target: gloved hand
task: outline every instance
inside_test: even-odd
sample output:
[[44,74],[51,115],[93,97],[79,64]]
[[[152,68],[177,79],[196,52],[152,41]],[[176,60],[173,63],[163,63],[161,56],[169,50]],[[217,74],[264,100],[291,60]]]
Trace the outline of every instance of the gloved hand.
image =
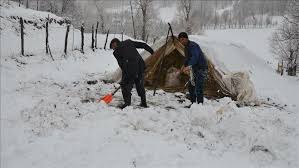
[[189,65],[188,67],[183,66],[180,71],[185,74],[188,75],[189,75],[190,71]]

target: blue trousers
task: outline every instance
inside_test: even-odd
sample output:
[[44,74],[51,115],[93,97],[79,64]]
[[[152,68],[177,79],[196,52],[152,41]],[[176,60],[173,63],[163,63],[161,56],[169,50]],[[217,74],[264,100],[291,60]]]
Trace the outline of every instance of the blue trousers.
[[195,86],[192,85],[190,81],[189,83],[189,87],[188,85],[190,97],[190,101],[193,103],[197,102],[199,105],[199,103],[203,103],[204,99],[204,84],[208,74],[208,72],[207,70],[199,69],[192,69],[194,76],[194,78]]

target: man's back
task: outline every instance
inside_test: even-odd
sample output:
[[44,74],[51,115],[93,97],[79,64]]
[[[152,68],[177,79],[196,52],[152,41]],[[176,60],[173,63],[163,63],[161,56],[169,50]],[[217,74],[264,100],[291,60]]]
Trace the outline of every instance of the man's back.
[[144,60],[142,58],[137,50],[137,48],[142,48],[146,50],[152,54],[153,50],[146,44],[141,42],[137,42],[130,40],[126,40],[122,42],[121,41],[117,49],[113,53],[119,64],[123,72],[123,75],[126,75],[126,77],[133,78],[137,77],[142,73],[144,72],[145,66]]
[[135,61],[141,58],[141,57],[136,48],[136,46],[135,46],[133,41],[129,40],[126,40],[120,43],[118,48],[117,49],[125,59],[128,59],[130,61]]

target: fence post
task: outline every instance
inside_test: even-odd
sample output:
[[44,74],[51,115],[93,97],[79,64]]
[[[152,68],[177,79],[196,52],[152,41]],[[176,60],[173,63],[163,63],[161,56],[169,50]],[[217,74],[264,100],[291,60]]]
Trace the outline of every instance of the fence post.
[[124,32],[122,32],[121,37],[121,41],[123,41],[123,36]]
[[21,53],[24,57],[24,24],[22,16],[20,19],[21,33]]
[[54,61],[53,54],[52,56],[51,50],[49,44],[48,47],[49,51],[52,61]]
[[107,41],[108,39],[110,29],[109,31],[108,29],[106,36],[105,44],[104,45],[104,49],[106,50]]
[[65,56],[67,53],[67,49],[68,35],[70,27],[69,23],[67,26],[67,27],[65,39],[65,45],[64,50]]
[[282,60],[281,69],[281,76],[283,76],[284,70],[283,62]]
[[99,22],[97,21],[96,29],[95,34],[95,48],[97,48],[97,40],[98,30]]
[[82,22],[81,29],[81,51],[84,55],[84,25]]
[[36,9],[38,12],[39,8],[39,0],[36,0]]
[[148,43],[149,35],[150,34],[147,34],[146,39],[146,43]]
[[94,25],[92,25],[92,42],[91,47],[94,52]]
[[46,26],[46,54],[48,54],[49,53],[48,48],[49,44],[48,43],[48,26],[49,22],[47,19]]

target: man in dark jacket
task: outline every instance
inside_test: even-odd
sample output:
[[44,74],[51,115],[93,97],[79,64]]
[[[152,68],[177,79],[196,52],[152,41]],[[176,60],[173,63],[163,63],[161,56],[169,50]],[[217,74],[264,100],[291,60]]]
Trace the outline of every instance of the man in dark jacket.
[[208,70],[207,60],[206,59],[200,47],[197,43],[194,42],[189,40],[188,37],[187,33],[183,32],[181,32],[178,37],[180,42],[185,46],[185,53],[186,57],[184,66],[182,69],[183,72],[191,74],[190,75],[189,87],[190,99],[192,104],[189,107],[194,103],[197,102],[199,105],[199,103],[203,103],[204,99],[203,97],[204,83],[207,76]]
[[147,107],[145,90],[144,87],[144,79],[145,63],[143,59],[140,55],[137,50],[137,48],[144,49],[152,54],[154,53],[153,49],[145,43],[141,42],[131,41],[133,40],[127,40],[120,42],[120,40],[116,38],[115,38],[111,41],[110,46],[110,48],[114,50],[113,54],[117,60],[118,63],[122,71],[122,78],[121,83],[120,83],[124,101],[124,104],[119,106],[122,109],[126,107],[131,105],[131,93],[134,83],[138,94],[141,98],[141,102],[140,106],[145,107]]

